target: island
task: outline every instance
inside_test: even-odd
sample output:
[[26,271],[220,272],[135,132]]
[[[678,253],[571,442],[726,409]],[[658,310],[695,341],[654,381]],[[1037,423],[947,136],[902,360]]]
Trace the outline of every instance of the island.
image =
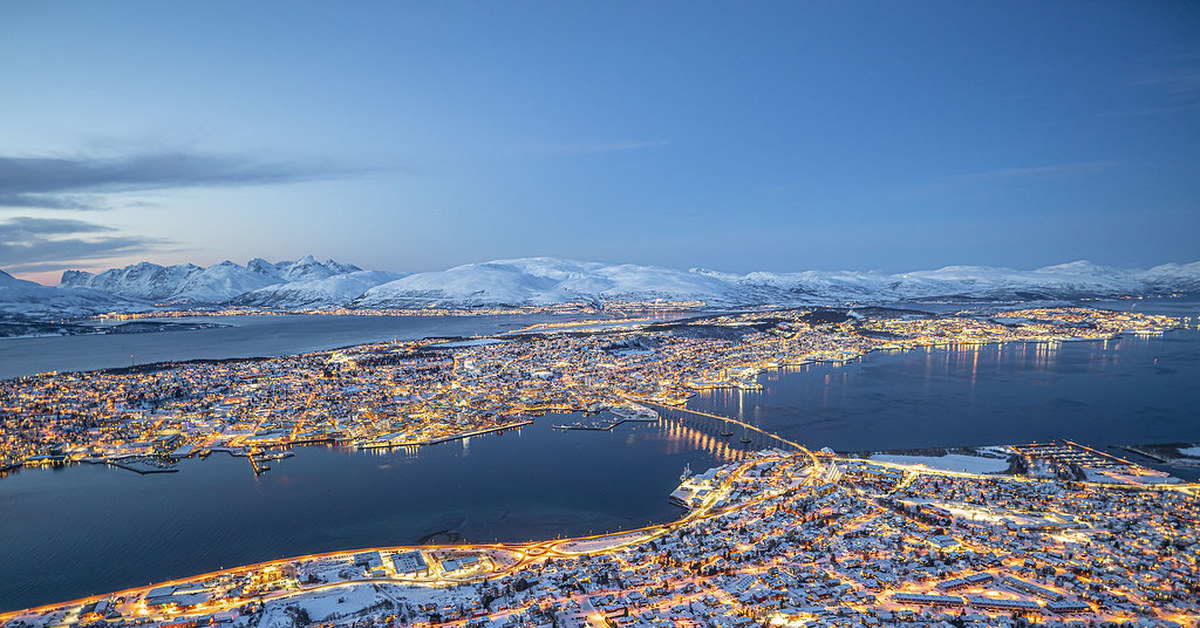
[[[1022,342],[1051,343],[1112,338],[1120,334],[1160,334],[1181,324],[1178,318],[1080,307],[1062,307],[943,314],[881,308],[788,308],[702,315],[665,321],[645,317],[575,320],[539,324],[487,338],[421,340],[379,343],[284,357],[162,363],[90,372],[51,373],[0,381],[0,473],[26,467],[90,463],[115,465],[142,472],[172,471],[177,460],[219,453],[245,457],[257,474],[268,470],[271,458],[289,455],[294,445],[325,443],[364,449],[415,447],[520,427],[546,412],[615,412],[624,417],[653,416],[660,411],[691,412],[683,406],[695,392],[717,388],[758,389],[757,376],[767,370],[818,362],[849,362],[874,351],[901,351],[940,346]],[[781,444],[758,428],[726,417],[707,415],[748,439],[762,437],[764,447]]]

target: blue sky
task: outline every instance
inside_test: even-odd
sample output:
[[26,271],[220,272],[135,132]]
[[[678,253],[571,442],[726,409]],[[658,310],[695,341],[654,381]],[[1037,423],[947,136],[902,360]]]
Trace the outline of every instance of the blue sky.
[[53,284],[64,267],[94,269],[144,260],[165,263],[294,259],[310,253],[372,268],[415,272],[496,258],[538,255],[727,270],[876,269],[893,272],[968,263],[1028,268],[1080,259],[1136,267],[1200,260],[1200,8],[1196,2],[430,2],[426,3],[0,2],[0,269]]

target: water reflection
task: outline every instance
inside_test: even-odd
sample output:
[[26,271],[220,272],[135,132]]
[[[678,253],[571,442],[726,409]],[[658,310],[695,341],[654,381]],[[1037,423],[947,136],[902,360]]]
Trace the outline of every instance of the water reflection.
[[625,424],[610,432],[553,430],[551,424],[579,420],[578,416],[548,415],[521,429],[432,446],[351,452],[336,447],[298,447],[296,456],[272,463],[272,469],[257,478],[244,459],[215,454],[206,460],[184,460],[178,473],[147,476],[101,466],[85,465],[55,470],[23,470],[0,480],[0,551],[7,573],[20,573],[20,578],[0,578],[0,610],[52,602],[277,557],[361,547],[410,544],[431,533],[449,529],[470,541],[521,541],[617,530],[674,520],[681,512],[667,500],[685,464],[700,471],[748,455],[718,434],[672,419],[650,424]]
[[713,391],[695,396],[687,407],[719,415],[751,417],[753,424],[814,449],[826,446],[845,451],[1007,443],[1069,438],[1095,444],[1200,441],[1200,333],[1191,330],[1170,332],[1160,338],[1130,337],[1094,342],[1014,343],[1006,345],[966,345],[922,348],[912,352],[877,352],[848,365],[816,364],[793,370],[768,372],[759,378],[764,391],[734,398],[734,391]]

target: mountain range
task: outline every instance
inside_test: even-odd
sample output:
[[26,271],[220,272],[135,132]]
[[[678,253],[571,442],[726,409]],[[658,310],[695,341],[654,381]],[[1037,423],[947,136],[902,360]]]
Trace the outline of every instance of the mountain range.
[[65,271],[59,286],[49,287],[18,279],[0,271],[0,314],[33,318],[59,318],[113,311],[147,311],[166,306],[174,309],[218,305],[284,310],[344,307],[366,309],[465,308],[549,305],[572,302],[599,304],[622,301],[691,301],[714,307],[940,301],[994,301],[1071,300],[1093,297],[1137,296],[1178,293],[1200,293],[1200,262],[1161,265],[1147,270],[1126,270],[1080,261],[1030,270],[977,266],[950,266],[935,270],[890,274],[874,271],[809,271],[790,273],[755,272],[738,274],[696,268],[684,270],[629,264],[616,265],[543,257],[502,260],[463,265],[442,271],[408,274],[367,270],[329,260],[321,262],[310,256],[298,260],[273,263],[255,258],[244,266],[228,261],[205,268],[191,264],[163,266],[146,262],[101,272]]

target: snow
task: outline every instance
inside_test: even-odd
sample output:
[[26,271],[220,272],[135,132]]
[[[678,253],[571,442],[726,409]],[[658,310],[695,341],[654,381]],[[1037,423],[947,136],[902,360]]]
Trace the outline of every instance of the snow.
[[568,302],[690,300],[699,294],[709,299],[728,290],[725,282],[717,278],[694,273],[649,266],[619,265],[615,266],[550,258],[527,258],[463,265],[445,271],[415,274],[369,290],[354,304],[359,307],[426,306],[544,305]]
[[119,309],[126,311],[137,311],[145,308],[140,305],[101,290],[87,288],[65,291],[12,277],[7,273],[0,271],[0,313],[37,318],[48,319],[94,314]]
[[399,279],[404,275],[383,271],[366,271],[360,270],[318,279],[296,281],[272,285],[244,293],[228,301],[232,305],[286,309],[336,307],[354,299],[373,287]]
[[1067,299],[1096,296],[1138,295],[1169,291],[1176,285],[1200,285],[1200,263],[1140,272],[1104,267],[1083,260],[1029,271],[979,266],[948,266],[940,269],[896,274],[851,271],[782,273],[754,272],[742,275],[695,268],[684,271],[647,266],[602,264],[541,257],[470,264],[439,272],[419,273],[370,289],[351,305],[366,308],[403,307],[459,307],[539,305],[577,301],[589,302],[666,300],[675,301],[701,301],[712,306],[811,304],[839,304],[852,301],[879,303],[936,299],[985,299],[996,300]]
[[1181,483],[1183,481],[1164,472],[1145,468],[1099,468],[1083,467],[1087,482],[1118,484],[1130,484],[1149,485]]
[[1182,448],[1178,450],[1180,454],[1186,456],[1191,457],[1200,458],[1200,446],[1192,446],[1194,447]]
[[[295,262],[285,261],[272,264],[260,258],[253,259],[244,267],[228,260],[206,268],[190,264],[165,266],[144,262],[120,268],[109,269],[95,275],[81,271],[65,271],[58,287],[65,290],[85,288],[98,289],[125,299],[154,302],[216,303],[226,301],[247,293],[272,286],[281,287],[296,283],[296,290],[317,295],[308,299],[333,298],[339,304],[357,296],[371,286],[398,278],[397,274],[362,270],[355,266],[342,264],[331,260],[319,262],[310,255]],[[324,284],[320,282],[343,276],[343,281]]]
[[652,533],[645,532],[607,536],[596,539],[573,541],[559,545],[556,549],[563,554],[582,554],[606,550],[646,540],[653,537]]
[[349,615],[388,600],[370,584],[354,584],[343,586],[337,586],[315,594],[304,594],[269,602],[265,606],[259,626],[276,626],[290,628],[294,625],[286,609],[293,606],[305,609],[312,621],[321,622]]
[[948,454],[940,457],[876,454],[869,457],[872,461],[914,466],[924,466],[928,468],[949,471],[981,474],[1002,472],[1008,469],[1009,463],[1005,460],[957,454]]
[[0,312],[44,316],[124,310],[156,303],[218,303],[280,309],[352,307],[370,309],[441,307],[539,306],[571,302],[662,301],[701,302],[711,307],[873,304],[936,300],[1020,301],[1200,292],[1200,262],[1162,265],[1143,271],[1113,268],[1082,261],[1028,270],[981,266],[947,266],[939,269],[887,274],[876,271],[808,271],[789,273],[753,272],[742,275],[697,268],[682,270],[630,264],[615,265],[545,257],[500,260],[464,265],[442,271],[406,275],[381,271],[364,271],[355,266],[307,256],[299,260],[271,263],[256,257],[243,266],[228,261],[206,268],[189,264],[165,266],[144,262],[95,274],[79,271],[65,271],[56,296],[39,285],[0,276]]
[[446,604],[466,603],[478,597],[472,595],[472,589],[436,588],[414,585],[403,585],[392,582],[358,583],[334,586],[317,591],[302,593],[267,602],[258,626],[265,627],[291,628],[295,625],[287,611],[288,606],[306,609],[310,620],[317,622],[325,622],[340,618],[352,620],[355,614],[367,608],[387,602],[415,607],[425,603]]

